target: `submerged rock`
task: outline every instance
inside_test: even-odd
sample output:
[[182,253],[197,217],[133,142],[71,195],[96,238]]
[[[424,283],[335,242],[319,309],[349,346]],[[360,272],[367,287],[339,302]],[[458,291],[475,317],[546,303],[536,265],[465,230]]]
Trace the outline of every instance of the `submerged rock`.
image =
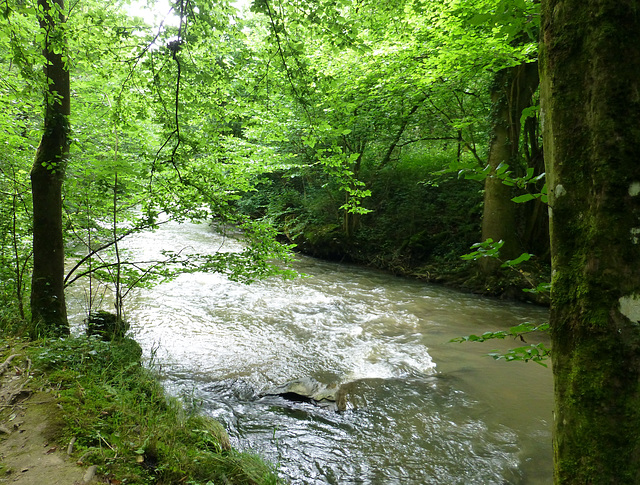
[[321,383],[310,377],[304,377],[304,378],[293,380],[281,385],[261,393],[261,396],[278,396],[290,401],[297,402],[304,402],[339,411],[343,411],[355,408],[353,392],[355,387],[357,387],[357,381],[344,383],[339,385],[335,384],[326,385]]
[[337,386],[327,386],[308,376],[303,378],[294,380],[263,392],[261,396],[279,396],[292,401],[301,402],[310,402],[319,404],[335,402],[335,397],[337,390]]

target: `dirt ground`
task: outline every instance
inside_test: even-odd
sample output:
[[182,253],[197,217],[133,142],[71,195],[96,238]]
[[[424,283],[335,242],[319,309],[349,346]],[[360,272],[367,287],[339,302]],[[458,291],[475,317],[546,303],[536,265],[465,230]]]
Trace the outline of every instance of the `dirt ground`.
[[12,348],[5,345],[0,348],[0,483],[13,483],[23,485],[71,485],[107,483],[94,478],[95,467],[82,467],[76,464],[68,454],[69,446],[54,442],[63,424],[61,408],[57,405],[54,391],[50,389],[38,389],[31,372],[31,361],[21,353],[19,348]]

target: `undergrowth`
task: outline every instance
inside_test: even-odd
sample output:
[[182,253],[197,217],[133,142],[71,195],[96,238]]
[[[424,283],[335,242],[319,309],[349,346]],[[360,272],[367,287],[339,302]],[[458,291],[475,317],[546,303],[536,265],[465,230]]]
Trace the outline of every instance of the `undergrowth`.
[[235,451],[230,445],[228,435],[218,422],[207,417],[186,411],[179,401],[167,397],[152,372],[140,364],[141,350],[135,340],[125,339],[118,342],[105,342],[97,338],[71,337],[65,339],[34,342],[29,348],[36,369],[55,391],[63,411],[66,425],[60,431],[59,441],[65,443],[75,438],[74,458],[88,465],[98,465],[100,474],[124,484],[188,484],[193,485],[232,484],[279,484],[276,472],[256,455]]

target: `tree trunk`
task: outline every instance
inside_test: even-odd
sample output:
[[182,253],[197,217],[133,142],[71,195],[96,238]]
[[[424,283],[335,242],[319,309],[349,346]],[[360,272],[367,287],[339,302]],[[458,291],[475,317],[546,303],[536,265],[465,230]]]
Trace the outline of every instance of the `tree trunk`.
[[70,112],[70,88],[69,73],[66,64],[66,50],[64,29],[63,0],[38,0],[38,5],[42,10],[40,25],[45,34],[44,54],[45,58],[45,78],[48,83],[45,93],[45,112],[43,134],[35,158],[31,173],[33,205],[33,241],[34,261],[31,298],[32,328],[35,335],[57,335],[69,333],[64,292],[64,246],[62,224],[62,204],[61,189],[69,150],[68,119]]
[[551,318],[552,353],[555,390],[554,445],[555,484],[640,484],[640,85],[640,0],[542,0],[541,87],[544,147],[549,193],[553,280]]
[[[505,185],[500,178],[495,175],[500,164],[507,164],[513,169],[517,166],[520,134],[520,120],[523,110],[530,105],[532,96],[538,85],[537,66],[534,62],[500,70],[496,75],[491,94],[493,105],[493,130],[490,145],[488,163],[490,167],[489,175],[485,181],[484,205],[482,231],[483,242],[490,238],[495,242],[502,240],[504,244],[500,251],[501,259],[513,259],[522,252],[517,236],[516,204],[510,200],[514,196],[512,187]],[[495,258],[482,258],[481,263],[483,272],[488,275],[494,272],[500,264]]]

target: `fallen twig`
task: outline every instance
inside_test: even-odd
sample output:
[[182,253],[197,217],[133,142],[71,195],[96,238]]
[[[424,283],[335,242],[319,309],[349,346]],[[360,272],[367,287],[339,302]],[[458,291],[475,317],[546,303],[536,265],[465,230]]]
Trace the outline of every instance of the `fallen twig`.
[[70,441],[70,442],[67,449],[67,455],[70,456],[73,452],[74,445],[76,441],[76,437],[73,437]]

